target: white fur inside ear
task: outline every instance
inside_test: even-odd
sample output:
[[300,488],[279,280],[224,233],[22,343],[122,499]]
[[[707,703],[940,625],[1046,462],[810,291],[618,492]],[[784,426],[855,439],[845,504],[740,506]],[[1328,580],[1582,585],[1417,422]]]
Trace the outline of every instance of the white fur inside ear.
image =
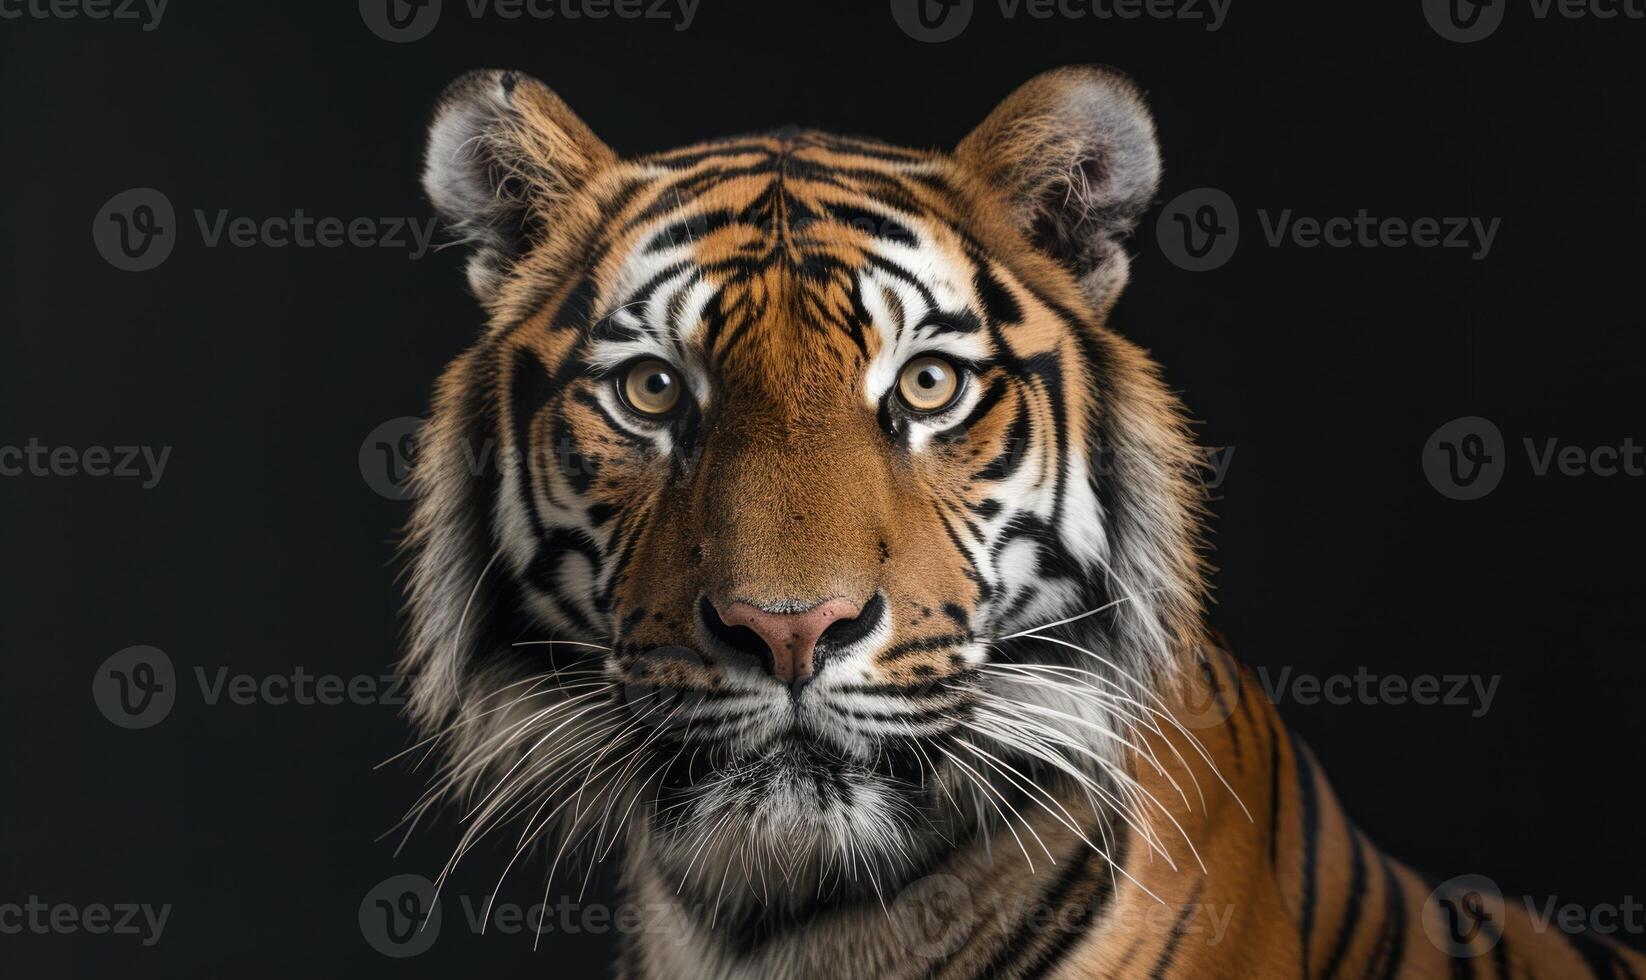
[[490,73],[464,80],[444,97],[429,128],[422,181],[426,194],[458,240],[475,248],[466,270],[473,294],[483,299],[496,291],[514,247],[513,235],[520,228],[522,203],[508,198],[502,187],[508,169],[500,165],[494,153],[496,142],[508,126],[513,109],[510,98],[511,85],[507,73]]
[[1157,191],[1162,169],[1154,122],[1142,98],[1131,85],[1110,77],[1100,76],[1074,90],[1065,111],[1079,123],[1072,134],[1082,141],[1070,166],[1069,182],[1080,211],[1097,219],[1108,234],[1124,233]]
[[1020,198],[1032,234],[1061,257],[1082,280],[1087,293],[1099,311],[1111,306],[1126,282],[1128,267],[1120,242],[1130,233],[1160,184],[1161,161],[1153,122],[1141,98],[1129,84],[1101,74],[1072,87],[1038,127],[1046,137],[1038,160],[1026,161],[1020,172]]
[[422,185],[436,208],[454,220],[488,212],[495,207],[494,192],[480,147],[510,110],[507,94],[499,82],[456,94],[441,105],[429,131]]
[[1015,222],[1033,244],[1061,263],[1079,279],[1100,313],[1110,307],[1125,284],[1127,267],[1121,244],[1153,199],[1163,171],[1153,119],[1138,88],[1121,74],[1097,67],[1072,67],[1046,73],[1018,88],[956,151],[993,185],[1006,191]]

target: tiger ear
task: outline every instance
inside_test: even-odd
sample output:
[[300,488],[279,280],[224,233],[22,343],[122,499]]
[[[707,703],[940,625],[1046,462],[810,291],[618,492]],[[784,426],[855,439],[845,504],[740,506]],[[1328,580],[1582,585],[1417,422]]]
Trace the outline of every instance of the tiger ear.
[[495,297],[508,270],[543,224],[552,219],[556,206],[617,157],[550,89],[532,77],[516,72],[485,70],[467,73],[449,85],[439,100],[428,132],[422,185],[437,211],[457,235],[475,248],[467,268],[471,290],[484,304]]
[[1127,282],[1129,263],[1120,245],[1150,203],[1159,185],[1161,164],[1153,120],[1137,87],[1124,74],[1099,66],[1070,66],[1043,73],[1018,88],[957,146],[955,155],[990,186],[1002,189],[1008,196],[1012,219],[1030,242],[1073,272],[1099,313],[1108,311]]

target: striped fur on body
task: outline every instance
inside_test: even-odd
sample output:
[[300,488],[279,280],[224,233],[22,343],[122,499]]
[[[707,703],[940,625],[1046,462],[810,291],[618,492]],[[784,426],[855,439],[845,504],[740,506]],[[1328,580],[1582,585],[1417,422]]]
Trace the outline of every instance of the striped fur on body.
[[1526,904],[1499,896],[1485,902],[1483,921],[1461,920],[1468,942],[1457,942],[1442,902],[1463,900],[1380,851],[1342,810],[1314,756],[1286,727],[1253,673],[1222,652],[1203,646],[1202,671],[1188,674],[1170,703],[1183,728],[1166,725],[1148,734],[1131,766],[1165,806],[1156,819],[1175,867],[1124,829],[1114,845],[1119,871],[1078,835],[1043,813],[1026,820],[1044,842],[1031,844],[1035,870],[1004,841],[962,847],[882,906],[828,908],[753,937],[725,924],[706,930],[672,886],[639,869],[630,871],[635,895],[667,911],[668,924],[642,933],[621,964],[623,977],[881,977],[890,980],[985,978],[1186,977],[1495,978],[1646,977],[1646,958],[1606,937],[1563,932],[1533,917]]
[[[622,160],[541,83],[513,73],[475,72],[450,88],[431,125],[425,186],[448,224],[472,246],[468,281],[491,318],[482,336],[446,370],[412,471],[418,504],[409,530],[412,712],[445,767],[418,810],[455,800],[467,824],[454,859],[505,826],[523,853],[540,849],[552,873],[585,873],[615,853],[649,923],[628,941],[621,971],[633,977],[1419,975],[1440,963],[1412,932],[1419,882],[1351,834],[1307,756],[1249,696],[1228,723],[1197,732],[1211,762],[1160,700],[1197,676],[1184,659],[1203,639],[1202,483],[1184,413],[1145,354],[1104,325],[1128,275],[1123,241],[1153,197],[1161,170],[1152,121],[1135,87],[1107,69],[1066,68],[1028,82],[949,154],[794,129]],[[774,654],[718,614],[734,604],[785,615],[848,600],[854,615],[825,634],[805,684],[779,682]],[[914,410],[899,389],[904,370],[934,356],[964,380],[942,409]],[[648,416],[624,383],[636,365],[664,364],[675,381],[679,407]],[[958,896],[979,918],[956,938],[897,925]],[[1196,944],[1158,909],[1229,909],[1222,941]],[[1509,963],[1538,947],[1510,925]]]
[[1486,898],[1483,921],[1459,920],[1467,942],[1455,942],[1451,914],[1439,903],[1464,900],[1379,850],[1340,807],[1314,755],[1282,722],[1255,675],[1223,651],[1206,645],[1195,657],[1201,665],[1167,695],[1180,724],[1147,732],[1131,767],[1165,806],[1153,823],[1176,868],[1124,828],[1114,844],[1120,871],[1072,831],[1042,812],[1027,820],[1044,843],[1030,841],[1034,870],[1008,841],[977,842],[946,857],[883,907],[877,904],[822,908],[776,928],[719,923],[712,930],[694,918],[702,912],[676,894],[674,882],[631,868],[632,894],[666,912],[664,926],[642,932],[622,963],[619,976],[783,977],[870,976],[886,980],[1018,978],[1476,978],[1646,978],[1646,958],[1604,936],[1566,932],[1538,920],[1521,900]]

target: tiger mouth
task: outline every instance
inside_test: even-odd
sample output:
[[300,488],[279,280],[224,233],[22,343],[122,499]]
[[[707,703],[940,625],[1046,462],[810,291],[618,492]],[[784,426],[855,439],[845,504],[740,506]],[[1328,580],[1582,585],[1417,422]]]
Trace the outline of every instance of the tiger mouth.
[[929,786],[933,777],[925,757],[913,742],[882,745],[870,762],[846,752],[796,725],[775,741],[748,752],[729,755],[714,752],[682,753],[664,771],[660,780],[659,804],[688,804],[710,789],[758,795],[778,787],[809,783],[818,799],[836,795],[844,784],[855,781],[885,783],[899,792],[917,793]]

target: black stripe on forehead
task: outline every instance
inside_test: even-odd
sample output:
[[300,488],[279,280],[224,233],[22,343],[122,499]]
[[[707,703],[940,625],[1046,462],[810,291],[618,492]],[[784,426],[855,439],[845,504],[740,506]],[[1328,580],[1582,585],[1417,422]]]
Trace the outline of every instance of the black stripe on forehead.
[[714,294],[704,308],[703,316],[705,325],[702,344],[705,351],[714,351],[731,317],[731,312],[727,307],[726,290],[723,285]]
[[920,295],[923,302],[929,310],[939,309],[940,305],[931,289],[912,272],[877,254],[870,253],[867,257],[869,267],[885,273],[906,284]]
[[947,311],[934,309],[925,316],[919,325],[919,330],[934,336],[953,335],[970,335],[978,333],[983,327],[983,322],[972,312],[964,309]]
[[597,321],[590,332],[590,338],[597,343],[621,343],[637,341],[646,334],[643,330],[623,324],[612,315],[608,315]]
[[[735,154],[707,153],[692,156],[690,165],[673,168],[684,171],[661,181],[654,179],[649,185],[651,200],[647,205],[629,217],[620,228],[626,235],[662,217],[686,209],[694,200],[715,186],[740,178],[754,176],[774,177],[778,175],[785,160],[778,149],[761,144],[747,144]],[[751,156],[759,156],[757,160],[732,166],[729,162],[711,163],[722,156]],[[692,222],[705,220],[700,216],[685,216],[680,234],[693,234]]]
[[[775,169],[775,158],[768,156],[753,167],[744,166],[731,171],[725,168],[707,167],[684,174],[653,180],[649,186],[650,196],[649,202],[629,216],[621,225],[620,234],[625,235],[646,227],[661,218],[680,212],[687,212],[703,191],[737,173],[772,173]],[[704,220],[698,215],[687,214],[684,221]]]
[[[849,140],[801,138],[778,146],[742,141],[669,158],[691,171],[651,187],[650,200],[625,222],[625,231],[640,231],[649,221],[672,216],[670,223],[649,235],[641,254],[692,241],[725,228],[748,227],[756,240],[720,259],[700,264],[701,273],[727,280],[727,285],[705,309],[704,347],[722,359],[771,310],[735,285],[781,266],[792,272],[801,288],[794,309],[783,311],[810,329],[842,328],[861,354],[867,355],[870,317],[864,305],[858,275],[864,263],[842,259],[817,231],[824,226],[853,230],[877,240],[916,244],[920,238],[899,213],[928,214],[899,174],[858,166],[839,166],[802,154],[808,145],[855,153],[870,146]],[[756,175],[768,178],[745,205],[685,213],[711,186]],[[868,249],[865,262],[919,294],[929,310],[939,308],[935,295],[918,274]],[[610,308],[641,303],[679,271],[673,267],[658,274],[637,292],[612,300]],[[946,332],[975,332],[981,324],[971,311],[948,311],[937,320]],[[890,150],[879,156],[867,151],[859,156],[905,163],[927,159],[919,153]],[[600,339],[635,339],[634,330],[604,323],[596,328]],[[1015,309],[1009,302],[997,301],[994,308],[1007,320]]]
[[[900,174],[862,167],[842,166],[796,154],[794,145],[786,143],[780,147],[745,142],[734,153],[712,150],[678,159],[691,161],[690,172],[653,187],[653,201],[624,224],[625,233],[686,205],[690,199],[718,184],[749,176],[771,177],[782,193],[785,204],[794,205],[798,200],[783,186],[788,179],[831,186],[849,195],[908,213],[919,214],[929,211],[918,202]],[[841,223],[860,227],[880,237],[913,239],[906,226],[887,215],[860,210],[837,217]],[[718,157],[759,155],[755,162],[719,166],[705,165]],[[695,231],[691,223],[705,221],[705,217],[687,217],[673,235],[663,241],[676,240]],[[795,231],[800,218],[812,215],[790,212],[782,215],[789,227],[775,230]],[[845,210],[854,209],[854,204],[833,202]],[[918,154],[911,158],[890,157],[899,161],[920,158]]]
[[748,292],[734,298],[725,286],[716,293],[712,308],[712,316],[707,316],[707,327],[704,338],[704,347],[715,366],[723,366],[728,352],[738,347],[741,341],[766,312],[765,299],[756,300]]
[[923,151],[904,148],[856,137],[831,135],[826,133],[809,133],[806,142],[837,153],[856,155],[890,162],[917,164],[926,162],[930,155]]
[[708,161],[724,158],[757,154],[774,155],[774,148],[768,143],[745,137],[733,137],[721,142],[713,142],[666,152],[644,159],[642,163],[651,164],[673,170],[686,170]]
[[906,327],[908,316],[901,298],[896,291],[890,288],[883,283],[876,283],[881,303],[886,307],[891,321],[889,325],[900,334]]
[[848,333],[860,356],[866,359],[868,355],[867,335],[869,326],[873,319],[864,302],[862,279],[854,275],[849,277],[850,283],[849,299],[852,311],[847,324]]
[[1022,307],[1008,289],[993,272],[988,261],[980,254],[968,250],[968,255],[974,266],[973,286],[988,320],[995,324],[1005,325],[1021,323],[1023,319]]
[[[779,274],[793,276],[791,281],[800,287],[780,315],[800,328],[824,334],[836,329],[846,335],[860,356],[868,356],[867,334],[872,318],[863,301],[860,282],[849,267],[831,256],[816,254],[806,258],[792,258],[781,264]],[[702,346],[715,364],[721,364],[759,324],[773,314],[770,291],[738,288],[772,269],[777,257],[769,255],[759,260],[743,259],[712,264],[713,271],[734,273],[705,307]]]
[[550,327],[555,330],[580,329],[593,319],[597,293],[597,287],[592,275],[585,274],[577,280],[557,307],[550,320]]
[[844,165],[807,156],[792,156],[784,160],[784,174],[790,178],[827,185],[854,193],[872,196],[891,206],[913,213],[919,213],[929,210],[918,203],[904,175],[897,172],[866,167]]
[[918,236],[907,225],[885,213],[857,205],[838,202],[824,202],[823,209],[834,221],[868,235],[872,238],[888,240],[914,246],[918,242]]
[[[688,262],[675,262],[660,270],[644,283],[624,296],[618,297],[612,305],[612,312],[603,317],[596,327],[597,335],[619,310],[647,304],[661,287],[672,280],[689,273],[692,283],[701,277],[701,272]],[[614,324],[610,329],[621,330],[624,329]]]
[[645,248],[646,253],[655,252],[685,244],[691,244],[733,223],[737,217],[730,209],[716,209],[711,211],[694,213],[669,225],[654,235]]

